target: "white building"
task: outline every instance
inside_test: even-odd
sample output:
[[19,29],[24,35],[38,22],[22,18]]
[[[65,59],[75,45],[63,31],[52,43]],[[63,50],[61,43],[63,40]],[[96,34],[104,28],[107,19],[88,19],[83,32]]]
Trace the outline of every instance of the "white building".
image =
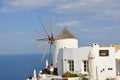
[[120,72],[120,50],[119,46],[99,46],[98,44],[94,43],[90,46],[80,47],[78,49],[78,42],[77,38],[73,35],[65,28],[61,33],[56,36],[55,45],[55,52],[53,56],[53,63],[58,69],[58,75],[62,75],[64,73],[68,71],[70,71],[74,73],[79,73],[79,72],[83,74],[86,73],[88,73],[91,78],[91,80],[106,80],[104,79],[108,77],[112,77],[112,78],[116,76],[116,72]]

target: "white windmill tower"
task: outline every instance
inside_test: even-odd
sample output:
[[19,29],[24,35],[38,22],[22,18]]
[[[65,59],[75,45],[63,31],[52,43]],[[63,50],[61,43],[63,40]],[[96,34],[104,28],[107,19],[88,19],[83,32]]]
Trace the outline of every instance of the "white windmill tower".
[[65,27],[55,38],[54,44],[55,46],[55,51],[53,55],[53,65],[57,67],[57,61],[58,63],[57,58],[57,57],[59,53],[59,49],[64,48],[78,48],[78,41],[77,37],[76,37]]

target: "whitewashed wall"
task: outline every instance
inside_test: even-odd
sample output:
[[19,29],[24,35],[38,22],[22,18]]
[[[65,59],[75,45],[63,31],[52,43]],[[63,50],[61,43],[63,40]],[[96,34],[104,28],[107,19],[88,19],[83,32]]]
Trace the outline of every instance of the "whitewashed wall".
[[[96,80],[96,78],[98,75],[98,79],[100,80],[103,80],[107,77],[114,77],[116,74],[116,70],[115,55],[115,48],[113,47],[105,47],[93,46],[93,48],[92,53],[93,53],[95,57],[94,62],[94,68],[95,70],[93,71],[97,72],[94,74],[98,74],[95,76],[94,75],[94,80]],[[103,57],[101,56],[100,58],[99,54],[99,50],[109,50],[109,56],[105,56]],[[108,68],[112,68],[114,70],[108,70]]]
[[[83,68],[82,64],[82,60],[88,60],[88,56],[90,49],[90,47],[82,47],[78,48],[71,48],[61,49],[59,55],[59,60],[61,60],[62,58],[63,62],[64,63],[59,63],[58,72],[60,76],[61,74],[66,72],[67,71],[68,71],[67,65],[67,61],[70,60],[74,60],[74,73],[81,72],[79,71],[83,72],[83,69],[82,66]],[[63,69],[63,71],[60,70]],[[61,65],[62,64],[64,65]],[[61,68],[62,67],[64,68]]]

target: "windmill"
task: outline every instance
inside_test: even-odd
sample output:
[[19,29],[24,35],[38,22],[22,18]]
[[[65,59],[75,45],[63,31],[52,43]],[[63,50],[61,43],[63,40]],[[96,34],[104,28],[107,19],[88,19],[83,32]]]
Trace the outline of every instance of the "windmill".
[[[46,27],[42,20],[40,16],[39,15],[40,22],[45,34],[38,32],[40,31],[35,30],[35,32],[39,35],[43,37],[44,38],[40,38],[36,40],[39,41],[43,41],[43,44],[40,44],[36,47],[39,48],[46,45],[46,48],[45,46],[44,51],[41,58],[41,63],[43,61],[48,49],[48,45],[49,45],[50,51],[48,60],[50,61],[51,55],[51,50],[53,45],[55,48],[54,44],[54,40],[55,40],[54,36],[54,32],[56,27],[57,26],[52,23],[54,22],[51,22],[49,17],[47,14],[48,25],[50,28],[50,33],[47,32]],[[48,61],[48,63],[49,63],[49,62]]]
[[[53,60],[53,64],[56,68],[59,64],[57,64],[58,62],[58,58],[59,50],[63,48],[77,48],[78,46],[78,42],[77,37],[75,37],[65,26],[64,28],[58,35],[54,36],[54,32],[55,32],[56,25],[53,25],[53,23],[51,24],[49,17],[48,19],[48,23],[51,28],[50,29],[50,33],[49,35],[46,29],[46,27],[43,22],[41,18],[42,17],[39,17],[41,24],[45,34],[41,33],[36,30],[35,32],[39,34],[41,36],[45,38],[36,39],[38,40],[36,41],[44,41],[44,43],[37,46],[37,48],[39,48],[46,45],[49,45],[50,49],[50,52],[48,60],[49,59],[48,61],[50,61],[51,53],[51,49],[53,45],[54,49]],[[42,62],[44,58],[48,48],[48,46],[46,46],[44,50],[43,54],[41,58],[41,62]]]

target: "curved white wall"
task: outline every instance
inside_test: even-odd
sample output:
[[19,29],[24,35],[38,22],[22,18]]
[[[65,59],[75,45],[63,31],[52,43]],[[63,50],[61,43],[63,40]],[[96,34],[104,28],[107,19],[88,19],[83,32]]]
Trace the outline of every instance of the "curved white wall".
[[59,51],[59,49],[64,48],[78,48],[78,40],[76,39],[58,39],[60,40],[55,40],[55,51],[53,55],[53,65],[57,67],[57,58]]

